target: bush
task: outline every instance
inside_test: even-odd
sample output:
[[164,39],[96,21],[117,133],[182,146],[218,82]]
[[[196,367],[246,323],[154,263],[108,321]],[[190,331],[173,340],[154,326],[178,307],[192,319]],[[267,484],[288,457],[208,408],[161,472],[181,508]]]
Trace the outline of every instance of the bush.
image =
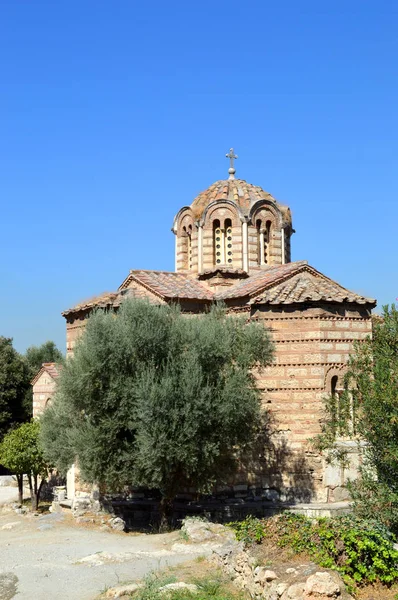
[[231,522],[226,525],[233,529],[235,533],[236,537],[238,541],[242,541],[246,544],[260,543],[266,535],[266,531],[264,526],[264,522],[258,519],[251,516],[249,516],[242,521]]
[[393,543],[395,539],[392,533],[376,521],[360,519],[352,515],[333,518],[322,518],[313,521],[304,516],[291,513],[285,513],[267,520],[249,518],[242,522],[229,524],[235,529],[238,539],[251,543],[267,539],[282,548],[289,547],[296,553],[306,553],[322,567],[334,569],[341,573],[348,584],[362,584],[380,582],[389,585],[398,579],[398,551],[394,549]]

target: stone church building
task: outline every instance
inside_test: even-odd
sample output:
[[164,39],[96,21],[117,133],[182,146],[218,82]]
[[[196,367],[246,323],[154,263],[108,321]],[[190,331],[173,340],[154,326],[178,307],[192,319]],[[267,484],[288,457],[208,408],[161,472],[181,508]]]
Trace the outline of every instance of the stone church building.
[[174,219],[172,230],[175,236],[175,272],[156,271],[137,269],[130,271],[117,290],[81,303],[65,311],[68,355],[72,353],[76,340],[83,331],[87,317],[95,308],[116,309],[125,298],[144,298],[155,304],[178,303],[185,314],[203,313],[213,302],[223,301],[231,314],[243,314],[249,319],[262,322],[269,329],[275,344],[275,361],[258,376],[258,384],[262,392],[264,404],[273,414],[273,434],[269,441],[268,462],[250,476],[252,485],[270,499],[325,502],[335,502],[347,498],[343,485],[347,474],[327,467],[323,457],[314,452],[309,440],[319,432],[323,397],[328,394],[337,394],[342,387],[342,378],[347,360],[355,342],[371,334],[371,311],[377,303],[348,290],[318,271],[305,260],[291,262],[291,239],[294,232],[290,209],[260,187],[235,177],[234,154],[232,150],[227,156],[230,160],[229,178],[216,182],[179,210]]

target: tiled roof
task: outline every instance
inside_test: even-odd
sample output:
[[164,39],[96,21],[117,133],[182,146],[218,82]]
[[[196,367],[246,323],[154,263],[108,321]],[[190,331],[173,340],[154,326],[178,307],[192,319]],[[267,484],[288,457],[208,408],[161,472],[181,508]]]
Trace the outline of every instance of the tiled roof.
[[52,362],[48,363],[43,363],[42,366],[39,371],[36,375],[31,382],[31,385],[34,385],[36,382],[44,372],[46,372],[53,378],[51,379],[56,379],[59,375],[61,366],[59,364]]
[[[237,204],[245,215],[247,214],[255,202],[266,199],[278,204],[274,197],[268,192],[259,187],[246,182],[245,180],[236,179],[228,180],[220,180],[214,183],[208,188],[199,194],[190,205],[197,219],[201,216],[206,207],[211,203],[215,201],[229,200]],[[284,205],[279,205],[279,208],[284,209]]]
[[132,270],[129,275],[119,288],[119,290],[127,287],[133,281],[137,282],[145,287],[150,291],[158,295],[162,298],[171,299],[188,299],[213,300],[213,293],[202,283],[193,277],[182,273],[157,271],[137,270]]
[[118,292],[105,292],[97,296],[94,296],[89,299],[83,301],[79,303],[73,307],[62,312],[62,316],[67,316],[69,313],[83,311],[91,309],[95,307],[107,308],[108,307],[113,306],[118,296]]
[[304,270],[284,281],[263,291],[260,296],[254,297],[250,303],[256,303],[277,305],[307,302],[312,301],[344,302],[362,304],[375,304],[375,300],[363,297],[344,288],[335,282],[324,276],[315,276],[310,272]]
[[204,302],[210,302],[214,300],[233,300],[244,299],[250,303],[287,304],[320,300],[336,302],[345,302],[376,305],[376,301],[349,291],[308,265],[307,261],[299,261],[260,270],[215,294],[205,283],[187,274],[171,272],[139,270],[132,270],[116,292],[106,293],[81,303],[61,314],[65,315],[94,308],[107,308],[119,306],[124,297],[145,298],[155,304],[163,304],[171,300],[198,300]]
[[271,267],[252,276],[248,279],[240,282],[215,297],[225,300],[249,297],[251,304],[258,303],[267,304],[289,304],[313,301],[345,302],[363,304],[377,304],[374,299],[361,296],[346,289],[308,265],[307,261],[300,261],[279,266]]
[[290,275],[295,272],[300,268],[308,264],[307,261],[300,261],[271,267],[264,270],[259,270],[246,279],[241,281],[218,295],[217,298],[222,299],[230,299],[251,296],[259,292],[280,279]]

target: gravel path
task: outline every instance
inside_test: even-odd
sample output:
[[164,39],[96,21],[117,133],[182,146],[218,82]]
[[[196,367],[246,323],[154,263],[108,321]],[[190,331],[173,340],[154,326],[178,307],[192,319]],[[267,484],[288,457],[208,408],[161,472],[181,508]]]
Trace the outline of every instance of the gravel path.
[[210,549],[205,546],[192,548],[181,543],[178,533],[155,535],[130,534],[102,531],[76,525],[69,513],[55,513],[36,517],[32,515],[20,516],[4,508],[0,513],[0,600],[9,600],[15,596],[19,600],[48,600],[54,597],[60,597],[64,600],[92,600],[107,587],[120,583],[141,578],[153,570],[190,560],[196,555],[209,553]]

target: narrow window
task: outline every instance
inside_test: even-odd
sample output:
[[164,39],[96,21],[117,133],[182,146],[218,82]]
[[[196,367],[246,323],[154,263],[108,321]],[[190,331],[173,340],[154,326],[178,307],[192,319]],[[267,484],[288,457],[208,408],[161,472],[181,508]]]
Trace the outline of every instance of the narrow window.
[[266,224],[264,236],[264,264],[270,264],[270,254],[271,232],[271,221],[267,221]]
[[187,226],[189,227],[183,226],[184,253],[184,269],[192,269],[192,225]]
[[257,261],[258,265],[262,265],[263,263],[264,249],[264,234],[262,228],[262,223],[261,219],[256,220],[257,238]]
[[232,223],[231,219],[226,219],[224,224],[225,238],[225,252],[224,256],[226,257],[226,261],[225,262],[230,266],[233,261],[232,238]]
[[336,398],[336,390],[337,388],[338,376],[336,375],[331,378],[331,396],[334,398]]
[[220,220],[214,220],[213,225],[213,237],[214,259],[214,264],[219,265],[224,264],[224,250],[225,252],[224,243],[224,232],[221,228]]
[[192,225],[189,225],[187,232],[187,249],[188,267],[190,271],[192,268]]

